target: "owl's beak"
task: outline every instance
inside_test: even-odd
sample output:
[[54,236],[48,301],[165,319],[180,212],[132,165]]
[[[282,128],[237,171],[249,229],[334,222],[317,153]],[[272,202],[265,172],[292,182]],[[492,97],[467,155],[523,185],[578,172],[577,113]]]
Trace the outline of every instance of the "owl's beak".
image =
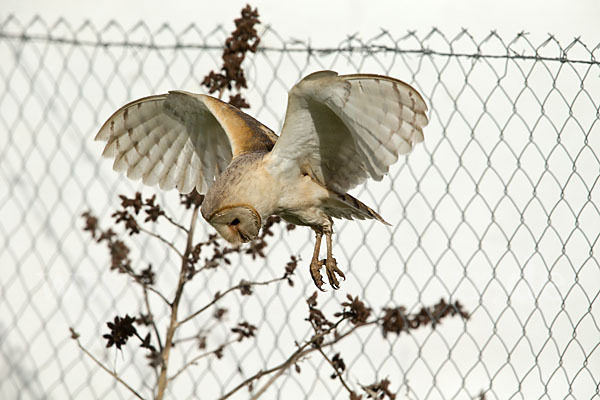
[[[254,239],[252,238],[251,238],[242,232],[237,226],[233,226],[229,225],[228,227],[232,233],[231,237],[238,237],[241,239],[241,243],[246,243]],[[237,244],[241,244],[239,243],[234,243]]]

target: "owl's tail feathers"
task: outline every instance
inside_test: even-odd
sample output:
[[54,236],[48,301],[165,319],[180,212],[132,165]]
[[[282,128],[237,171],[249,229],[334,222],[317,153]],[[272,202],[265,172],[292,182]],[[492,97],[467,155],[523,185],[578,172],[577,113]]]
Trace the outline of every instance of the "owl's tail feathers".
[[375,219],[387,225],[392,226],[388,222],[383,219],[377,212],[354,197],[347,193],[341,194],[336,192],[330,191],[330,196],[326,203],[325,207],[328,214],[336,218],[354,219],[358,219],[362,220],[367,219]]

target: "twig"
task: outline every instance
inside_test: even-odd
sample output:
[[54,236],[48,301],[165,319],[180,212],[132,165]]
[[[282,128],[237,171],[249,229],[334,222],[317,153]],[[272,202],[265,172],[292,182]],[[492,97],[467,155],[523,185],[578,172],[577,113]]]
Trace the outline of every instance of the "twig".
[[[239,384],[229,392],[219,399],[224,400],[231,396],[240,389],[251,382],[271,373],[278,372],[269,381],[258,390],[252,398],[252,400],[258,399],[278,377],[282,375],[286,370],[300,359],[318,349],[318,348],[307,348],[321,338],[327,335],[336,329],[348,317],[341,317],[332,327],[313,336],[303,344],[287,359],[278,365],[269,369],[260,371]],[[360,325],[353,325],[351,329],[328,342],[321,344],[320,348],[325,348],[337,343],[352,333],[358,328],[374,324],[381,320],[377,319]]]
[[143,227],[138,224],[138,229],[143,232],[150,236],[154,237],[161,241],[171,248],[174,251],[181,257],[183,257],[183,254],[170,242],[161,236]]
[[174,380],[175,379],[186,369],[192,365],[195,365],[197,361],[205,357],[209,356],[213,354],[219,349],[223,348],[237,341],[238,340],[232,340],[226,342],[220,346],[213,350],[198,355],[188,362],[183,366],[172,376],[168,378],[169,382]]
[[112,371],[107,367],[92,354],[84,347],[80,343],[79,339],[75,338],[76,341],[79,348],[89,357],[100,367],[109,374],[116,380],[124,386],[134,395],[138,398],[144,400],[144,398],[134,389],[130,386],[123,380],[119,376],[119,375]]
[[143,285],[144,302],[145,302],[146,307],[154,332],[156,336],[160,351],[162,352],[163,348],[163,347],[159,332],[153,316],[149,302],[148,295],[148,289],[147,285]]
[[169,222],[176,227],[182,230],[187,233],[189,233],[188,229],[174,220],[169,216],[165,214],[160,215],[165,218]]
[[318,348],[318,350],[325,359],[331,366],[334,369],[335,373],[339,379],[342,384],[346,389],[349,393],[352,393],[353,391],[347,384],[343,378],[341,372],[338,372],[338,370],[334,364],[329,358],[323,351],[322,348]]
[[147,290],[159,296],[167,305],[171,306],[171,302],[159,291],[150,286],[146,286]]
[[203,327],[199,332],[199,333],[195,335],[182,338],[175,340],[176,345],[177,344],[182,343],[187,341],[196,340],[200,338],[202,333],[210,333],[212,330],[217,324],[212,324],[207,327]]
[[[284,371],[296,361],[302,357],[302,353],[300,349],[295,351],[287,360],[276,366],[269,369],[260,371],[253,376],[245,380],[239,384],[233,389],[229,392],[220,398],[219,400],[224,400],[228,398],[240,389],[248,384],[253,381],[259,379],[263,376],[268,375],[274,372],[279,371],[277,376],[281,375]],[[268,385],[264,386],[257,392],[261,394],[266,390],[266,386],[270,385],[273,382],[269,381]],[[252,399],[256,399],[258,397],[255,395]],[[301,349],[303,349],[307,346],[303,346]]]
[[[190,336],[183,338],[178,339],[174,341],[176,344],[180,344],[186,342],[187,342],[200,339],[200,335],[192,335],[194,336]],[[209,332],[211,331],[207,329],[208,333]]]
[[287,278],[281,277],[279,278],[275,278],[271,280],[260,282],[244,282],[230,288],[214,297],[214,299],[203,307],[187,317],[182,320],[178,322],[179,326],[189,321],[208,309],[226,295],[233,291],[240,289],[243,286],[253,286],[268,285],[285,279]]
[[[353,391],[347,384],[340,373],[337,368],[334,364],[324,352],[323,353],[322,347],[318,347],[317,349],[319,352],[331,366],[338,377],[343,386],[346,388],[349,393],[352,393]],[[317,328],[312,320],[310,322],[312,327],[315,332],[317,332]]]
[[196,224],[199,207],[197,204],[193,211],[184,254],[181,257],[181,265],[178,284],[175,296],[171,306],[171,312],[170,321],[166,336],[164,348],[162,352],[162,358],[161,369],[158,382],[158,387],[156,400],[162,400],[168,383],[167,376],[168,361],[173,342],[173,338],[176,330],[179,325],[177,318],[178,308],[186,281],[186,276],[188,268],[188,257],[193,247],[193,236]]
[[[323,348],[331,346],[355,331],[359,326],[354,326],[351,330],[331,341],[321,345],[317,348],[312,348],[306,349],[297,354],[295,352],[292,360],[292,357],[278,368],[281,369],[264,385],[258,390],[251,400],[257,400],[275,381],[281,375],[292,365],[298,360],[317,350],[321,350]],[[301,348],[305,348],[323,336],[331,332],[331,329],[326,332],[315,336]],[[375,321],[371,322],[375,324]],[[365,326],[366,324],[360,326]]]
[[271,377],[267,383],[260,388],[252,397],[251,400],[256,400],[275,382],[290,366],[294,364],[302,357],[302,353],[297,353],[294,357],[287,360],[285,364],[281,366],[275,374]]

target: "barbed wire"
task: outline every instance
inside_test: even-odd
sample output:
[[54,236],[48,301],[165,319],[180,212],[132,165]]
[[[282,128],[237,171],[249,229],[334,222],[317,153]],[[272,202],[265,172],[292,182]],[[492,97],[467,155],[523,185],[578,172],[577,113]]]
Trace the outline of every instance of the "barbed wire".
[[[554,35],[549,34],[547,39],[536,47],[528,42],[535,54],[519,54],[509,46],[527,36],[527,32],[520,32],[509,43],[506,48],[506,54],[496,54],[484,53],[479,51],[471,53],[438,51],[425,47],[414,49],[392,46],[381,45],[372,43],[386,36],[391,38],[389,31],[383,31],[359,46],[344,45],[345,42],[350,42],[356,39],[356,35],[350,35],[337,47],[322,47],[312,46],[308,42],[296,39],[285,41],[283,46],[269,46],[261,45],[258,51],[267,52],[306,53],[326,54],[347,52],[352,53],[356,52],[371,53],[389,53],[408,54],[466,58],[509,59],[519,60],[550,61],[563,63],[578,64],[599,65],[600,61],[595,59],[594,52],[600,49],[600,42],[591,50],[576,36],[564,49]],[[178,38],[192,30],[198,29],[192,24],[178,33],[168,24],[164,24],[154,32],[142,21],[127,31],[123,30],[118,22],[114,20],[109,21],[103,29],[97,31],[90,21],[83,22],[80,27],[73,29],[69,23],[60,18],[53,26],[58,27],[63,25],[71,31],[72,37],[53,36],[52,34],[28,34],[24,32],[36,23],[44,21],[41,17],[37,16],[23,29],[23,33],[12,33],[1,30],[17,19],[11,14],[0,26],[0,39],[15,39],[23,41],[38,41],[61,44],[96,47],[132,47],[159,50],[179,49],[214,50],[221,50],[222,46],[203,43],[188,43],[180,42]],[[168,31],[175,38],[176,42],[172,44],[159,44],[152,42],[127,40],[118,41],[104,40],[100,38],[101,34],[117,26],[125,36],[133,34],[139,30],[143,30],[150,34],[150,38]],[[576,45],[583,46],[590,54],[590,60],[569,58],[566,53]],[[553,57],[539,55],[538,52],[551,43],[558,45],[561,55]],[[77,35],[86,29],[91,29],[98,37],[94,40],[77,39]],[[476,45],[481,46],[493,38],[502,39],[496,31],[492,31]],[[424,40],[435,34],[442,34],[438,28],[432,28],[430,32],[424,36]],[[473,39],[466,29],[449,42],[459,40],[463,36],[468,36]],[[416,31],[409,31],[397,41],[416,36]],[[218,25],[210,34],[218,31],[226,32],[222,25]],[[267,25],[263,30],[263,35],[273,29]]]

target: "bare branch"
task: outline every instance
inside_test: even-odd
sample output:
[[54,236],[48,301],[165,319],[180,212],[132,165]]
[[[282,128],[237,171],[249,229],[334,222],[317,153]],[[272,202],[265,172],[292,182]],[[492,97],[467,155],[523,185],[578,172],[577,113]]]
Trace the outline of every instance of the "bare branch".
[[170,302],[161,292],[150,286],[146,286],[146,289],[151,292],[155,294],[161,298],[167,305],[171,306],[171,304]]
[[178,223],[169,216],[165,214],[162,214],[164,215],[160,215],[173,225],[183,231],[187,233],[189,233],[187,228],[182,225]]
[[187,240],[185,252],[181,257],[181,265],[176,293],[173,301],[171,304],[171,312],[170,321],[166,336],[164,348],[162,352],[162,357],[161,370],[158,382],[158,388],[156,398],[158,400],[162,400],[168,383],[167,374],[168,363],[171,349],[173,344],[173,340],[176,330],[179,325],[177,321],[178,308],[186,281],[186,276],[188,268],[188,257],[193,247],[193,239],[199,208],[199,203],[194,208],[191,219]]
[[[343,317],[329,328],[321,332],[314,335],[300,346],[290,357],[278,365],[269,369],[260,371],[242,382],[235,387],[229,392],[219,399],[224,400],[230,397],[240,389],[254,381],[266,375],[276,372],[274,376],[256,392],[252,399],[258,399],[278,377],[282,375],[287,369],[293,365],[300,359],[317,350],[317,347],[308,347],[317,343],[324,337],[335,330],[347,317]],[[330,341],[321,344],[320,348],[328,347],[338,342],[352,333],[357,329],[363,327],[377,323],[380,320],[376,320],[360,325],[354,325],[345,333],[337,336]]]
[[151,325],[154,331],[159,347],[159,348],[162,353],[163,347],[161,339],[161,338],[150,307],[148,295],[148,286],[144,285],[143,288],[144,300],[147,311],[151,321]]
[[124,380],[120,378],[118,374],[112,371],[107,367],[99,360],[84,347],[83,347],[78,338],[73,338],[77,343],[78,347],[91,359],[100,367],[105,371],[110,374],[113,378],[124,386],[134,395],[138,398],[144,400],[144,398],[137,391],[127,384]]
[[231,340],[224,343],[220,346],[213,350],[209,351],[203,353],[198,355],[191,360],[185,364],[172,376],[168,378],[168,382],[175,380],[181,373],[189,367],[196,364],[200,359],[207,357],[214,354],[217,350],[222,349],[227,346],[233,343],[237,342],[237,340]]
[[245,286],[257,286],[268,285],[288,278],[284,277],[281,277],[279,278],[275,278],[271,280],[260,282],[241,282],[238,285],[231,287],[222,293],[215,295],[214,299],[203,307],[187,317],[177,323],[181,325],[191,320],[212,306],[225,296],[233,291],[238,290]]
[[335,376],[337,376],[342,384],[346,389],[349,393],[352,393],[353,391],[348,385],[345,381],[342,375],[338,370],[336,366],[330,358],[323,352],[322,348],[318,348],[319,353],[320,353],[331,366],[334,370],[335,372]]
[[170,242],[164,238],[160,235],[153,232],[139,225],[138,224],[138,229],[142,232],[146,233],[146,234],[155,238],[156,238],[164,243],[174,251],[181,257],[184,255]]

